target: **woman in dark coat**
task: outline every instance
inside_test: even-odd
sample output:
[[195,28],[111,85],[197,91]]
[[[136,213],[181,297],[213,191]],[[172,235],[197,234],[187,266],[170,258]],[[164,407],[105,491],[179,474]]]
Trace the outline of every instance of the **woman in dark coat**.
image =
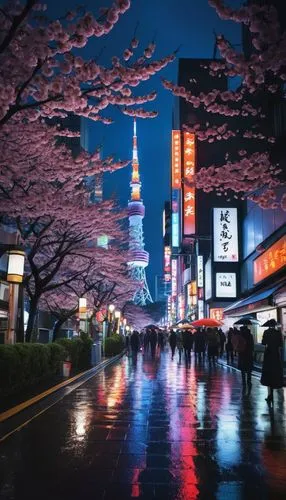
[[263,363],[262,369],[261,384],[268,387],[268,396],[266,400],[268,404],[273,404],[273,389],[278,389],[283,387],[283,369],[281,355],[281,350],[283,346],[283,342],[282,335],[280,331],[273,328],[268,328],[264,333],[262,340],[262,344],[266,346]]
[[[249,394],[252,386],[251,377],[251,373],[253,366],[253,362],[254,342],[253,337],[250,331],[246,326],[242,326],[236,337],[242,337],[242,341],[237,343],[238,361],[238,367],[241,371],[242,377],[243,392],[246,390],[246,383],[247,385]],[[239,348],[240,345],[243,348]]]

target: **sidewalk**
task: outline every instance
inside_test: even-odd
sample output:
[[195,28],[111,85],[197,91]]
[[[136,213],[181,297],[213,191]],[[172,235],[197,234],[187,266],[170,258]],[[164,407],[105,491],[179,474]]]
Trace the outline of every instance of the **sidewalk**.
[[254,377],[251,395],[242,394],[240,373],[236,369],[196,364],[193,355],[190,364],[179,363],[178,354],[172,361],[170,352],[166,351],[152,358],[151,354],[139,355],[135,358],[124,356],[57,401],[53,401],[47,410],[40,412],[24,426],[1,443],[0,463],[2,480],[0,487],[0,500],[80,500],[108,500],[137,498],[143,500],[223,500],[256,499],[267,500],[286,497],[286,427],[285,404],[283,391],[276,395],[272,414],[265,400],[267,389]]

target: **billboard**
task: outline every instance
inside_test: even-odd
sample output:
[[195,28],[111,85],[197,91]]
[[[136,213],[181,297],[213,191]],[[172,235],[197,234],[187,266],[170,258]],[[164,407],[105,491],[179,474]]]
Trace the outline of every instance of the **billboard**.
[[204,317],[204,301],[202,300],[198,300],[198,319],[203,319]]
[[236,298],[237,293],[236,290],[236,273],[222,272],[218,273],[216,273],[216,297],[225,298]]
[[172,259],[171,264],[171,291],[172,297],[175,297],[177,294],[177,261],[176,259]]
[[171,280],[171,247],[169,246],[165,246],[164,249],[164,281],[166,282],[170,282]]
[[194,185],[195,167],[195,136],[193,133],[185,132],[184,133],[183,175],[184,178],[183,197],[183,231],[185,236],[189,236],[195,233],[196,229],[195,224],[195,189]]
[[237,208],[213,208],[213,242],[214,256],[213,258],[214,262],[238,262],[238,235],[237,212]]
[[172,190],[172,246],[174,247],[178,247],[179,245],[179,198],[180,198],[178,190]]
[[205,265],[205,300],[207,300],[211,298],[212,296],[212,268],[211,259],[209,258]]
[[204,281],[203,262],[203,257],[202,255],[198,255],[197,258],[197,286],[200,288],[204,286]]
[[210,308],[210,318],[213,319],[220,321],[223,321],[224,317],[223,313],[224,309],[222,308]]
[[180,130],[172,130],[172,189],[181,189],[181,135]]
[[277,241],[272,245],[264,252],[255,259],[253,263],[253,280],[255,284],[261,281],[286,266],[286,235],[285,235]]

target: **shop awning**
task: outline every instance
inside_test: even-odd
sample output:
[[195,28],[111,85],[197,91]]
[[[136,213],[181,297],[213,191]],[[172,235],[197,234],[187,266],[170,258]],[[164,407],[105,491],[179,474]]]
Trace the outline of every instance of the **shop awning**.
[[270,288],[268,288],[260,292],[255,293],[246,298],[236,302],[230,306],[224,309],[224,315],[229,316],[233,316],[251,313],[268,308],[272,306],[273,308],[273,294],[284,285],[280,283]]

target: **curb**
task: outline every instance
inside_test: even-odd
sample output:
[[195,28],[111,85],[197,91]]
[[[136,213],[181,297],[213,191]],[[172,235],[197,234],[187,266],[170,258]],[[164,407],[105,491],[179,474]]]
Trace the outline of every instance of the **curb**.
[[[103,361],[97,365],[66,380],[29,399],[1,413],[0,414],[0,423],[5,421],[11,417],[16,415],[27,408],[38,402],[57,391],[70,385],[77,381],[78,383],[84,377],[83,383],[87,381],[94,376],[98,372],[118,360],[124,355],[124,351],[116,356],[110,358]],[[77,386],[70,390],[75,390],[78,386]]]

